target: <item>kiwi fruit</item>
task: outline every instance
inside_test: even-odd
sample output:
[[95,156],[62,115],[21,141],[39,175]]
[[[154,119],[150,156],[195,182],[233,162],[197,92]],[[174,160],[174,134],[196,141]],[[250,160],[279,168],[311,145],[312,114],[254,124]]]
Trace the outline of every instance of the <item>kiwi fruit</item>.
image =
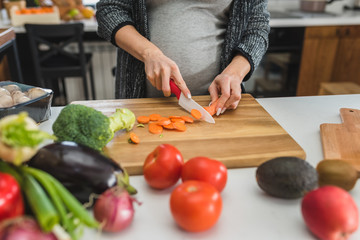
[[342,188],[347,191],[349,191],[354,188],[355,185],[359,176],[357,170],[349,163],[343,160],[323,160],[319,162],[316,168],[319,178],[319,186],[330,185],[334,185]]

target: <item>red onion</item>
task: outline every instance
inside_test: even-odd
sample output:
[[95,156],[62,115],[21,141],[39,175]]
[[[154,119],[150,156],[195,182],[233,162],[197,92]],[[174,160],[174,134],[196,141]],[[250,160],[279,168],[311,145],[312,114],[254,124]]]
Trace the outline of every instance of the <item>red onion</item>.
[[134,198],[132,198],[126,190],[120,187],[116,186],[107,190],[101,194],[99,198],[96,202],[93,210],[95,219],[102,223],[102,230],[110,232],[118,232],[124,229],[129,226],[132,221],[134,214],[133,202],[135,201],[139,204]]
[[12,219],[5,221],[1,222],[0,227],[0,239],[3,240],[57,240],[54,234],[50,233],[44,233],[40,228],[37,222],[33,219],[29,217],[20,217],[18,218]]

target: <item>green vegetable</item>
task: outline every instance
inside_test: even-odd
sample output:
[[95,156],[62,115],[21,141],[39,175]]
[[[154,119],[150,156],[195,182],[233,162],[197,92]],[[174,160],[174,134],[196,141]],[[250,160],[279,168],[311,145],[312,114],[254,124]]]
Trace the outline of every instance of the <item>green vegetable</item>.
[[26,196],[28,202],[39,223],[43,230],[47,232],[51,231],[55,225],[59,224],[59,216],[54,206],[43,189],[37,181],[29,174],[25,174],[23,178],[24,182],[23,183],[23,190]]
[[25,197],[29,205],[39,224],[44,231],[53,231],[54,233],[59,224],[68,232],[73,240],[79,239],[82,233],[81,224],[94,228],[99,227],[99,224],[81,204],[59,181],[44,171],[26,166],[17,167],[0,160],[0,172],[6,172],[16,177],[22,188],[25,194]]
[[109,117],[106,116],[99,111],[87,106],[75,104],[71,104],[63,108],[53,125],[53,131],[58,141],[72,141],[92,148],[101,151],[106,144],[114,138],[114,133],[119,130],[124,129],[128,131],[132,129],[135,122],[135,116],[131,110],[125,108],[121,109],[117,109],[115,113]]
[[47,133],[40,130],[34,120],[30,118],[26,112],[22,112],[15,115],[10,115],[1,119],[0,122],[0,158],[6,161],[11,162],[18,165],[25,161],[29,160],[36,152],[40,143],[47,139],[55,139],[55,137]]
[[[31,175],[42,185],[47,192],[55,207],[59,214],[61,220],[62,226],[64,226],[65,230],[74,229],[71,225],[70,219],[67,215],[66,209],[60,197],[55,190],[53,185],[48,179],[42,172],[37,170],[35,172],[32,168],[28,167],[23,167],[22,170]],[[69,230],[69,234],[73,236],[72,232],[70,231]]]
[[10,146],[17,147],[25,147],[23,146],[35,147],[45,140],[48,139],[54,139],[51,135],[38,129],[38,128],[35,122],[29,121],[27,112],[22,112],[17,115],[9,121],[5,118],[0,121],[1,141]]
[[56,192],[58,196],[75,217],[76,217],[82,222],[89,227],[98,227],[99,225],[96,220],[89,215],[89,214],[77,199],[62,185],[59,181],[49,174],[41,170],[29,167],[23,167],[24,171],[39,179],[43,179],[44,181],[48,181],[52,186]]

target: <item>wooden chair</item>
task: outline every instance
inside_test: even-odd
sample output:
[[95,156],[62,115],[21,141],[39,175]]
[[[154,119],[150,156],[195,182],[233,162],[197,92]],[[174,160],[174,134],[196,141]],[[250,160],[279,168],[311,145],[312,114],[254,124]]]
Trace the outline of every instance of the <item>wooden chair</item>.
[[360,85],[357,84],[353,82],[324,82],[320,84],[320,88],[318,94],[319,95],[332,95],[351,94],[360,94]]
[[10,72],[11,80],[15,82],[18,82],[23,83],[23,78],[22,78],[20,61],[19,60],[17,47],[16,40],[16,36],[14,30],[11,28],[7,29],[0,29],[0,60],[1,62],[5,55],[7,58],[8,63]]
[[[84,25],[81,23],[68,23],[64,24],[25,24],[25,28],[29,39],[36,78],[40,87],[46,87],[48,81],[60,81],[62,86],[62,92],[67,104],[67,96],[65,82],[65,77],[81,77],[83,82],[84,94],[87,101],[89,98],[89,92],[91,92],[93,99],[96,99],[95,93],[93,72],[92,63],[92,53],[84,53],[83,41]],[[70,44],[75,44],[78,50],[77,52],[66,50]],[[88,88],[87,74],[89,72],[91,89]]]

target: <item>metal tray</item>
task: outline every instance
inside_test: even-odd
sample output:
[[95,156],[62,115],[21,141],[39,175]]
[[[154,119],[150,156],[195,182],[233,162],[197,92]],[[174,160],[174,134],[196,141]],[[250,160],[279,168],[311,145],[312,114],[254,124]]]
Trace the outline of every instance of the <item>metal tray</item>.
[[[28,112],[29,116],[35,120],[38,123],[48,120],[51,114],[51,109],[50,109],[52,101],[53,95],[53,91],[50,89],[42,89],[47,93],[42,96],[30,100],[13,106],[4,108],[0,108],[0,118],[10,115],[19,113],[24,111]],[[12,84],[17,85],[23,92],[35,87],[28,85],[10,81],[0,81],[0,87]]]

